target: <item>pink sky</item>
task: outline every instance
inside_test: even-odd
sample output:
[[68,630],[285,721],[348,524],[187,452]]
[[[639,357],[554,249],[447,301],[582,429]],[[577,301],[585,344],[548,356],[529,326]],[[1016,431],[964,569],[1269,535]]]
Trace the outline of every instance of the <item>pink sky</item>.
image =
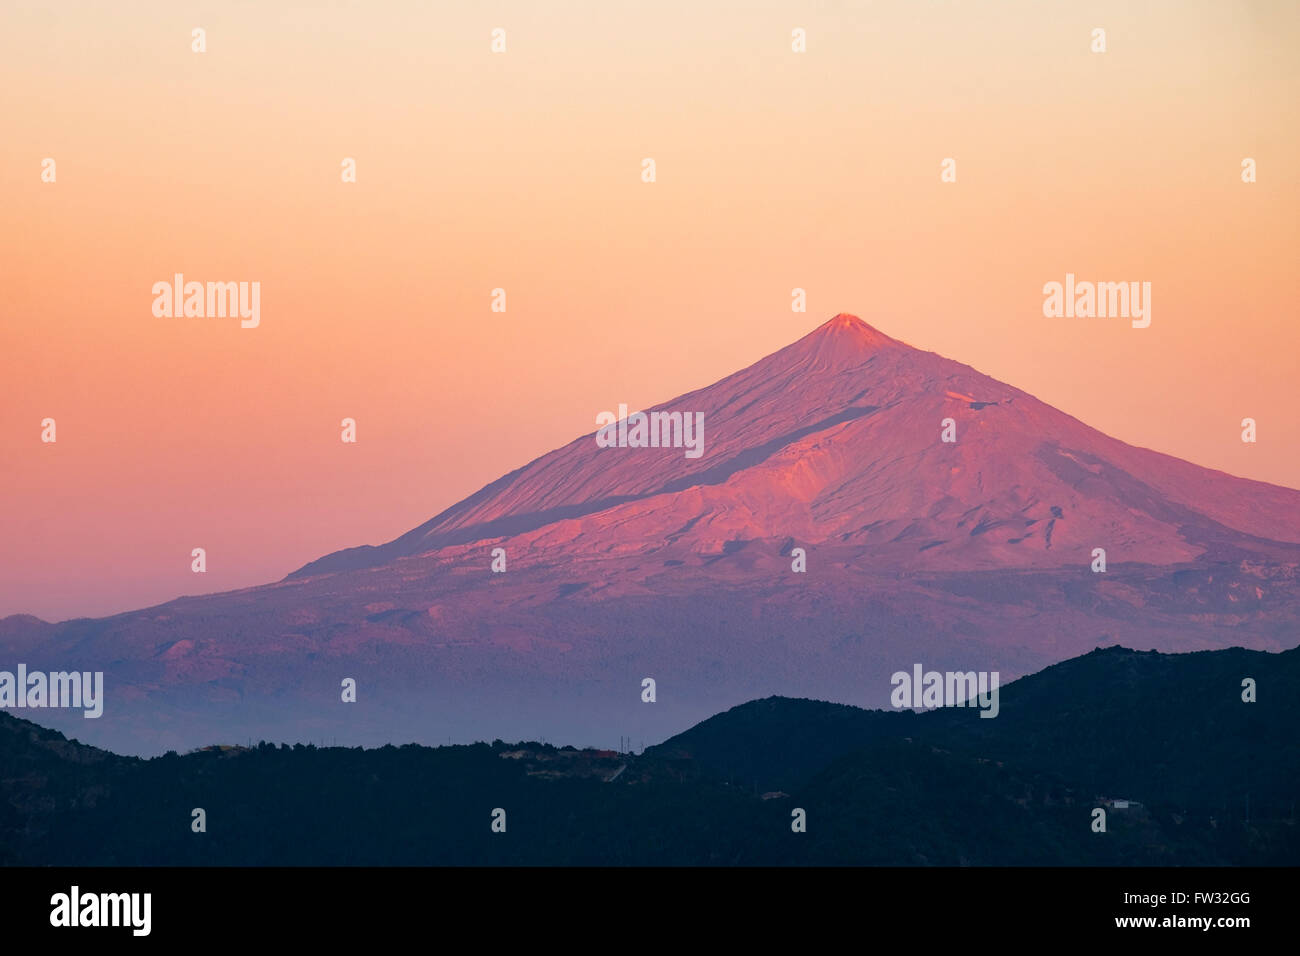
[[[1299,6],[1288,3],[986,3],[604,3],[380,4],[141,3],[120,7],[17,1],[0,8],[3,312],[0,327],[0,611],[54,618],[110,613],[194,593],[265,583],[337,548],[391,539],[502,474],[592,428],[598,410],[651,404],[714,381],[795,340],[839,310],[855,313],[891,336],[976,366],[1119,438],[1238,475],[1300,487],[1300,421],[1295,414],[1300,217]],[[1153,284],[1153,324],[1139,331],[1116,319],[1044,319],[1041,286],[1065,276]],[[179,271],[192,279],[261,282],[262,321],[153,317],[151,285]],[[358,420],[358,444],[339,442],[341,418]],[[1241,418],[1258,420],[1258,443],[1240,442]],[[790,312],[791,288],[807,289],[808,313]],[[207,574],[189,571],[193,547],[208,550]],[[792,28],[808,30],[808,53],[790,52]],[[1092,28],[1107,29],[1107,53],[1089,52]],[[357,158],[358,182],[340,182],[342,158]],[[507,53],[490,53],[490,31],[507,29]],[[39,441],[43,418],[57,419],[58,443]],[[191,53],[191,28],[207,30],[207,53]],[[944,157],[957,159],[957,183],[939,182]],[[1258,161],[1258,183],[1241,182],[1242,158]],[[641,158],[656,159],[658,182],[641,182]],[[507,289],[507,313],[489,310],[495,287]],[[57,160],[57,182],[40,181],[43,158]]]

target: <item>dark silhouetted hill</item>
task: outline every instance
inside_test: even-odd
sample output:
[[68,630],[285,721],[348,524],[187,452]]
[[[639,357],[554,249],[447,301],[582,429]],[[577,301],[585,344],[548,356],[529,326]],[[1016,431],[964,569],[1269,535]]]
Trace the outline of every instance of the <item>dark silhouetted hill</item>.
[[[444,747],[320,748],[305,746],[216,747],[141,761],[100,751],[0,713],[0,845],[4,864],[541,865],[545,864],[736,865],[876,864],[889,865],[1295,865],[1300,859],[1294,807],[1300,783],[1300,649],[1274,654],[1237,649],[1172,656],[1109,647],[1057,665],[1001,688],[999,717],[981,720],[976,709],[952,708],[923,713],[871,711],[807,700],[770,698],[736,706],[637,756],[532,743]],[[1107,809],[1107,833],[1091,831],[1092,809]],[[207,833],[191,832],[191,810],[206,810]],[[1258,702],[1242,703],[1241,681],[1256,680]],[[506,810],[507,832],[490,831],[493,809]],[[795,807],[807,814],[807,833],[790,831]]]

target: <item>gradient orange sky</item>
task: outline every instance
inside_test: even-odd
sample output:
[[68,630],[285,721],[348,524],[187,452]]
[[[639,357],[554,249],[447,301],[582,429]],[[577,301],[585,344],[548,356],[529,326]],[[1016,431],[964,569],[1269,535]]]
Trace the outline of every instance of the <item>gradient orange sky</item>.
[[[115,612],[193,593],[266,583],[335,548],[391,539],[504,473],[592,429],[598,410],[649,405],[714,381],[791,342],[838,311],[854,312],[889,335],[973,365],[1119,438],[1243,476],[1300,487],[1296,265],[1300,258],[1300,5],[1292,3],[776,2],[352,3],[160,2],[119,5],[9,1],[0,8],[0,279],[0,611],[55,618]],[[1138,331],[1122,320],[1043,318],[1041,287],[1070,271],[1082,279],[1151,281],[1153,324]],[[191,279],[261,281],[262,322],[153,317],[151,285],[179,271]],[[339,441],[341,418],[357,419],[359,444]],[[58,444],[40,443],[42,418],[58,420]],[[808,313],[791,313],[791,288],[808,289]],[[1258,444],[1241,443],[1239,421],[1258,420]],[[191,548],[207,549],[207,575],[190,572]],[[1240,182],[1242,157],[1258,160],[1258,183]],[[358,183],[340,182],[342,158],[357,158]],[[790,52],[792,28],[808,30],[808,53]],[[507,29],[507,53],[490,53],[490,30]],[[942,158],[957,159],[957,183],[940,183]],[[1089,52],[1092,28],[1106,29],[1108,52]],[[490,312],[492,288],[507,289],[508,312]],[[207,30],[207,53],[191,53],[191,28]],[[641,183],[641,158],[656,159],[658,182]],[[57,160],[57,183],[40,182],[42,158]]]

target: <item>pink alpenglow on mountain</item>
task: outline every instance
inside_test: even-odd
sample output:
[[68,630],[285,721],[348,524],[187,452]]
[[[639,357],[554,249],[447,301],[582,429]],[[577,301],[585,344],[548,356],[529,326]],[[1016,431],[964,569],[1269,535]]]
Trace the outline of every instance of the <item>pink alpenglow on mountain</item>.
[[[891,674],[921,659],[940,670],[1001,671],[1004,680],[1110,643],[1179,652],[1235,645],[1278,651],[1296,643],[1300,492],[1231,476],[1114,440],[1005,383],[890,337],[843,313],[786,348],[709,386],[643,411],[701,415],[708,434],[698,458],[677,447],[600,447],[592,432],[516,470],[395,540],[327,555],[273,585],[192,598],[110,618],[50,625],[25,616],[0,620],[0,641],[37,667],[106,671],[104,716],[83,740],[143,752],[250,737],[282,740],[333,738],[349,743],[538,738],[601,746],[623,734],[657,740],[734,704],[773,693],[888,707]],[[357,680],[357,703],[339,702],[343,678]],[[656,702],[640,699],[645,676],[656,680]],[[506,571],[493,571],[493,549],[503,549]]]

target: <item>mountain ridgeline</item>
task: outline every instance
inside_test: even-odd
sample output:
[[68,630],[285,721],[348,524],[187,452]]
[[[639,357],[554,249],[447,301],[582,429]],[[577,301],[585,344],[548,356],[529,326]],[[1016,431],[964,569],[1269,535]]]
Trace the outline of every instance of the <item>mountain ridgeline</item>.
[[[1240,649],[1172,655],[1110,647],[1064,662],[1002,688],[1000,714],[983,720],[975,708],[875,712],[819,701],[772,697],[737,706],[637,755],[528,743],[442,747],[322,748],[303,746],[216,747],[144,760],[88,748],[12,716],[0,714],[0,857],[4,864],[298,864],[1025,865],[1296,865],[1300,860],[1295,804],[1300,786],[1300,650],[1271,654]],[[1106,832],[1093,832],[1093,810],[1106,810]],[[806,813],[806,833],[791,830],[794,810]],[[193,809],[203,808],[206,832],[192,830]],[[1258,700],[1244,703],[1241,684],[1251,678]],[[504,811],[504,833],[491,829],[497,809]]]

